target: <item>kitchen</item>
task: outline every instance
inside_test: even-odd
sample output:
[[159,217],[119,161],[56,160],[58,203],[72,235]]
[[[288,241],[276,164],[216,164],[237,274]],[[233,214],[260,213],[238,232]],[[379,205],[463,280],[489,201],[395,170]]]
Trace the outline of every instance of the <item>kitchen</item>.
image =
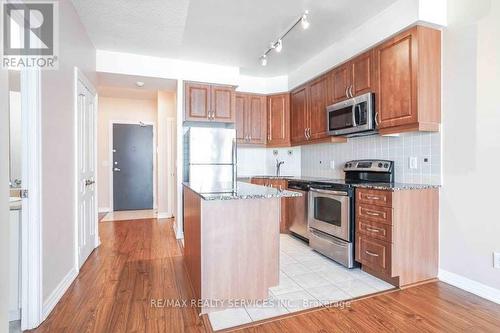
[[[225,148],[231,155],[231,171],[221,178],[223,172],[203,173],[193,181],[185,176],[185,193],[196,194],[203,207],[208,196],[215,196],[225,204],[227,199],[238,199],[240,207],[257,199],[279,201],[272,210],[278,207],[279,217],[269,219],[279,230],[279,268],[275,267],[271,275],[279,273],[279,283],[269,285],[269,298],[287,301],[288,306],[276,305],[272,310],[231,308],[226,310],[205,308],[200,311],[208,314],[214,329],[226,328],[334,302],[364,296],[398,287],[402,288],[436,279],[438,266],[438,225],[440,174],[439,165],[440,143],[440,30],[417,25],[395,35],[289,92],[267,95],[239,92],[236,87],[193,82],[185,82],[185,124],[187,133],[200,126],[233,132],[235,145]],[[196,264],[188,268],[191,279],[201,286],[208,285],[199,258],[213,249],[200,247],[206,236],[199,227],[214,217],[205,217],[201,208],[197,213],[195,233],[196,254],[191,256],[192,238],[185,233],[187,261],[197,257]],[[197,295],[210,295],[216,299],[267,299],[254,294],[246,298],[240,293],[204,292],[202,287]],[[311,306],[292,304],[298,299],[320,300]],[[247,283],[239,274],[227,283]],[[217,235],[221,240],[236,237],[234,232]],[[215,142],[212,146],[205,146],[204,151],[216,151],[220,145]],[[184,210],[191,219],[191,204],[184,202]],[[331,293],[314,294],[315,289],[329,289]],[[194,221],[185,218],[185,231]],[[241,319],[228,323],[223,320],[228,317]],[[242,215],[219,216],[225,224],[228,217]],[[260,194],[256,197],[249,196],[247,191]],[[188,163],[185,170],[196,167]],[[218,238],[211,238],[215,246]]]

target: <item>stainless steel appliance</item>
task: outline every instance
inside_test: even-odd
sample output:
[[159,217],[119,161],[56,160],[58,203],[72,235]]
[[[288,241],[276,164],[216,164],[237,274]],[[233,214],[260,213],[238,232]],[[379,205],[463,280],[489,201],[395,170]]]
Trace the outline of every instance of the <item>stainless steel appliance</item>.
[[187,132],[185,136],[185,167],[186,171],[184,181],[198,184],[203,188],[207,188],[211,189],[218,188],[222,191],[230,190],[234,188],[236,181],[236,133],[235,129],[217,128],[191,127]]
[[353,244],[353,230],[354,226],[352,218],[354,214],[353,190],[348,184],[331,184],[329,188],[318,189],[311,185],[309,200],[309,212],[308,225],[310,229],[310,246],[317,251],[349,268],[354,267]]
[[380,160],[358,160],[347,162],[344,167],[345,180],[331,180],[327,182],[315,183],[310,183],[308,218],[308,225],[310,233],[309,244],[315,250],[349,268],[356,266],[354,259],[354,223],[355,213],[354,208],[355,202],[354,189],[356,184],[373,182],[382,183],[389,183],[394,182],[394,167],[392,161]]
[[377,132],[377,116],[375,111],[374,94],[372,93],[366,93],[366,94],[343,101],[330,106],[326,107],[327,119],[328,133],[334,136],[341,135],[351,137],[356,136],[369,135]]
[[296,197],[287,199],[289,202],[287,206],[288,219],[290,224],[289,229],[291,233],[306,241],[309,241],[308,218],[308,206],[309,184],[308,182],[294,181],[289,181],[288,185],[288,189],[294,191],[301,193],[303,195],[300,197]]

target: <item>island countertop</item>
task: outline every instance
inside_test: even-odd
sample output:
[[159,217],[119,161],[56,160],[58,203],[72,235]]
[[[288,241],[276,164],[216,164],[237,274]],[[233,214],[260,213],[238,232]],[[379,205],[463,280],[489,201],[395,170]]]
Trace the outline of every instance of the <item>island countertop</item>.
[[182,184],[195,192],[204,200],[230,200],[253,199],[273,198],[296,197],[302,196],[302,194],[298,192],[277,189],[270,187],[252,184],[238,181],[236,184],[220,182],[208,184],[200,184],[185,182]]

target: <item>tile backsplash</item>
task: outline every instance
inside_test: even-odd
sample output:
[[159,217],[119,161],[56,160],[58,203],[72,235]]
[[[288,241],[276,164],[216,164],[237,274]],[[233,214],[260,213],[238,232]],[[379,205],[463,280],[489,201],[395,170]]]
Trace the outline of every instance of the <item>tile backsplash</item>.
[[[285,148],[258,148],[242,147],[238,148],[238,176],[271,175],[275,174],[275,165],[276,157],[285,162],[281,170],[281,175],[300,176],[309,176],[335,178],[344,178],[343,166],[347,161],[361,159],[387,159],[395,162],[395,182],[412,183],[441,184],[441,133],[421,133],[408,133],[397,136],[380,136],[376,135],[364,137],[350,138],[346,144],[334,144],[330,143],[306,145],[301,147]],[[414,158],[416,162],[416,168],[410,168],[410,158]],[[272,153],[277,152],[277,157]]]
[[[346,144],[323,144],[303,146],[301,150],[301,172],[303,176],[314,176],[334,178],[344,178],[343,167],[346,161],[361,159],[386,159],[395,161],[395,182],[441,184],[441,133],[421,133],[408,133],[397,136],[380,136],[376,135],[349,139]],[[416,168],[410,168],[410,162],[412,158],[416,159]]]

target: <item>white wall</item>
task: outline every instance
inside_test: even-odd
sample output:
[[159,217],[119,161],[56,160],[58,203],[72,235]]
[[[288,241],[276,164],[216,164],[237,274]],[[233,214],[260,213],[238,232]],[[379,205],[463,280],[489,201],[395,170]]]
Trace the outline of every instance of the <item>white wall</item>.
[[500,303],[500,270],[492,267],[492,251],[500,251],[500,224],[498,218],[498,190],[500,186],[500,179],[496,175],[500,161],[500,110],[498,102],[500,87],[500,1],[480,0],[476,1],[462,0],[448,0],[448,25],[443,34],[443,162],[444,181],[441,193],[440,269],[497,289],[496,296]]
[[[124,121],[138,124],[141,121],[145,123],[153,123],[157,132],[157,101],[150,99],[140,99],[100,97],[98,105],[98,184],[98,206],[100,211],[110,211],[113,192],[110,187],[111,177],[111,170],[113,161],[110,160],[110,142],[112,138],[111,125],[111,121]],[[156,182],[154,186],[156,192]]]
[[175,165],[174,161],[176,157],[176,122],[177,118],[176,113],[176,93],[159,91],[157,98],[157,123],[158,133],[157,137],[158,145],[158,156],[157,160],[158,180],[157,190],[158,215],[160,218],[173,216],[176,202],[175,179]]
[[9,109],[8,98],[9,94],[8,77],[8,71],[0,69],[0,111],[0,147],[0,237],[0,333],[7,333],[9,329],[8,325],[9,319],[8,312],[9,304],[9,276],[8,271],[9,263],[9,205],[8,201],[9,193],[9,121],[7,109]]
[[276,159],[286,162],[281,166],[281,170],[280,174],[284,176],[301,176],[301,147],[281,148],[242,147],[238,147],[238,177],[245,177],[271,175],[275,175],[276,171]]
[[[328,143],[316,145],[302,146],[302,175],[344,179],[343,165],[348,161],[358,159],[380,159],[393,160],[395,164],[395,178],[396,182],[412,183],[441,184],[441,137],[440,133],[407,133],[396,137],[370,136],[366,137],[350,138],[347,143],[338,144]],[[417,157],[417,169],[409,169],[409,157]],[[334,161],[334,170],[330,166],[330,161]]]
[[43,272],[42,283],[44,303],[60,283],[75,266],[75,257],[74,253],[75,245],[75,202],[76,198],[75,189],[75,154],[74,73],[74,66],[78,67],[91,81],[96,82],[95,71],[95,49],[70,1],[61,0],[59,7],[60,27],[59,40],[60,50],[58,70],[53,70],[42,71],[41,79],[42,87],[41,91],[42,119],[42,216]]

